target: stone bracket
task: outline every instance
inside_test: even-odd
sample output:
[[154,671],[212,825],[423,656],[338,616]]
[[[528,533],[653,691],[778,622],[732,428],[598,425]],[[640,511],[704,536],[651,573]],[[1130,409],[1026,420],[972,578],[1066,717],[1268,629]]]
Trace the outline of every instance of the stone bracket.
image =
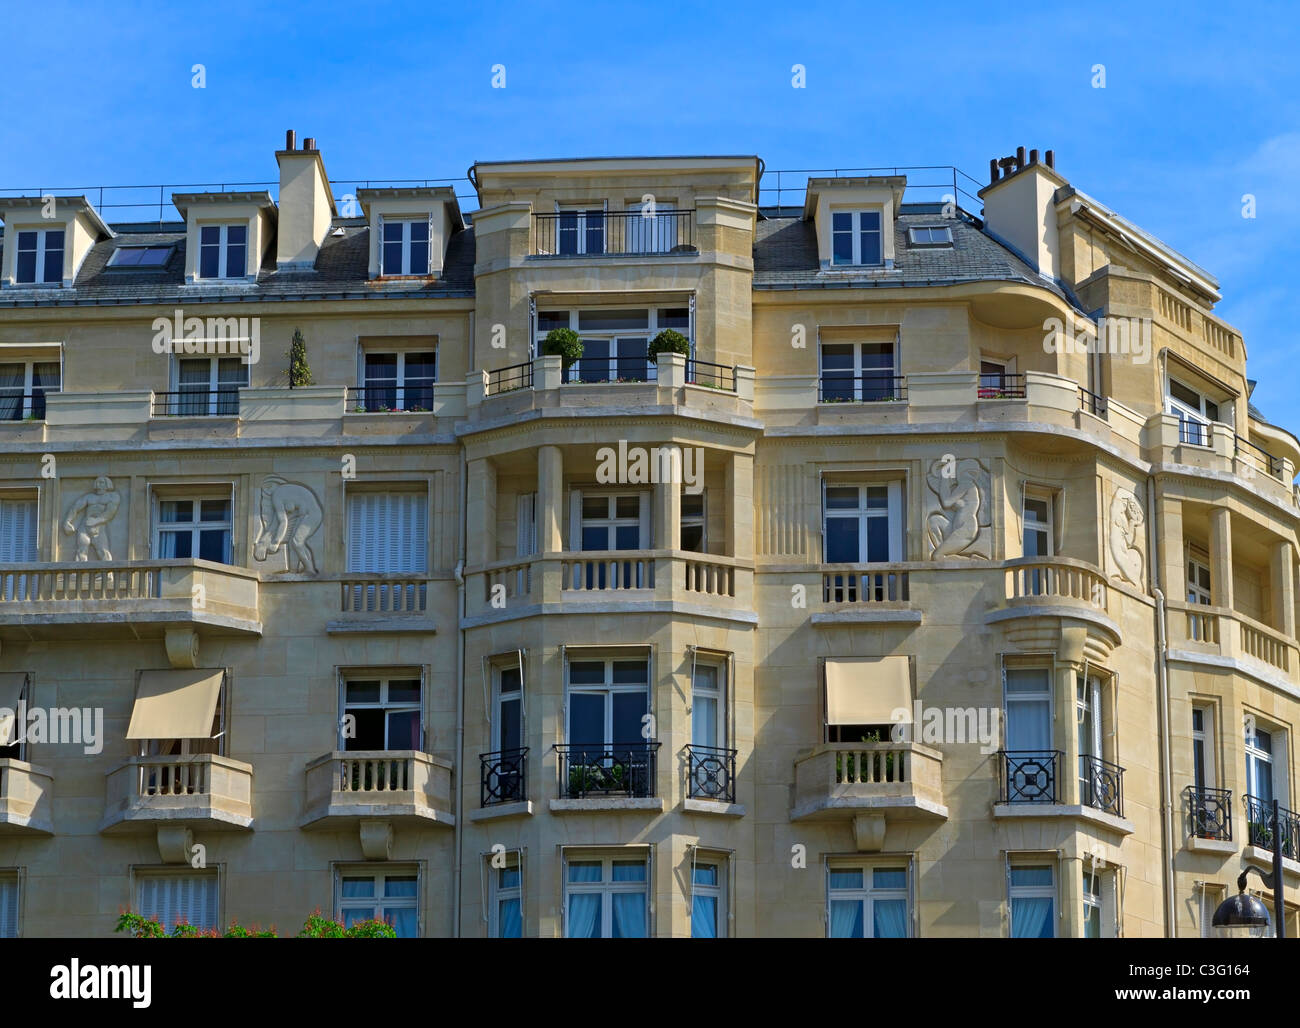
[[369,860],[391,860],[393,838],[392,821],[379,819],[362,819],[359,824],[359,833],[363,855]]
[[197,668],[199,656],[199,635],[192,627],[166,628],[164,643],[169,662],[173,668]]
[[157,843],[162,863],[189,863],[193,844],[193,834],[191,830],[181,825],[159,824],[157,828]]
[[853,819],[853,827],[856,849],[861,852],[878,852],[883,849],[886,829],[886,818],[884,814],[876,813],[856,814]]

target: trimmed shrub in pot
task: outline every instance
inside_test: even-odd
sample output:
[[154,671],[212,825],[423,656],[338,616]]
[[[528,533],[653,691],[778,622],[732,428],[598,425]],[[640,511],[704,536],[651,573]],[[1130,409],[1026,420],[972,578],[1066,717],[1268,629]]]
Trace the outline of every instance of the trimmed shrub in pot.
[[649,359],[657,363],[659,354],[664,352],[677,353],[689,358],[690,350],[690,344],[688,339],[680,333],[672,329],[664,329],[655,336],[648,345],[647,354]]
[[563,367],[567,371],[571,365],[581,358],[583,353],[583,345],[578,335],[574,330],[567,328],[558,328],[550,330],[543,341],[543,354],[550,356],[559,355],[563,361]]

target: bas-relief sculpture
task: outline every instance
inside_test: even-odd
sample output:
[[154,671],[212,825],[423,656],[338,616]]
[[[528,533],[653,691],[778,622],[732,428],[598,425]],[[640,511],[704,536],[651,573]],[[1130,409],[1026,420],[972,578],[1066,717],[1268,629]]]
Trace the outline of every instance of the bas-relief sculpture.
[[1114,567],[1113,577],[1119,577],[1136,586],[1142,586],[1143,556],[1139,543],[1145,519],[1142,509],[1133,492],[1127,489],[1121,488],[1116,490],[1109,509],[1109,550]]
[[114,488],[111,478],[103,474],[95,479],[92,490],[79,497],[68,510],[63,523],[64,534],[76,536],[75,561],[80,562],[90,562],[92,550],[97,561],[112,561],[112,555],[108,546],[107,527],[120,508],[121,496]]
[[971,458],[956,459],[949,456],[931,462],[926,477],[929,492],[927,508],[926,531],[931,558],[959,557],[988,559],[992,557],[991,527],[990,473],[978,460]]
[[286,553],[287,571],[292,573],[318,574],[318,566],[308,541],[319,529],[323,521],[321,504],[312,491],[302,484],[289,482],[277,475],[269,475],[262,482],[258,499],[258,528],[253,547],[254,558],[261,563],[284,549]]

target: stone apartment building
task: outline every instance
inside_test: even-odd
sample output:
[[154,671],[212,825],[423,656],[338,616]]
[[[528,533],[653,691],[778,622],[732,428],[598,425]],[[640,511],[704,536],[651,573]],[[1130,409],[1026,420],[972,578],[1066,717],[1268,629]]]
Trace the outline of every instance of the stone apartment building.
[[[469,172],[478,207],[467,216],[451,186],[395,184],[336,198],[320,150],[289,135],[274,189],[172,194],[179,220],[111,224],[89,196],[0,197],[0,935],[106,936],[124,907],[213,927],[236,920],[294,931],[310,911],[391,919],[403,936],[1196,936],[1244,863],[1271,866],[1266,806],[1282,801],[1286,885],[1300,885],[1293,732],[1300,728],[1300,660],[1296,632],[1297,438],[1252,407],[1243,338],[1213,313],[1220,291],[1213,276],[1071,184],[1036,150],[991,163],[988,183],[937,202],[910,201],[905,175],[813,177],[799,183],[803,204],[763,203],[764,166],[752,155],[478,163]],[[583,357],[569,366],[543,345],[557,327],[581,336]],[[647,343],[668,328],[688,338],[691,352],[647,359]],[[308,368],[290,375],[295,338]]]

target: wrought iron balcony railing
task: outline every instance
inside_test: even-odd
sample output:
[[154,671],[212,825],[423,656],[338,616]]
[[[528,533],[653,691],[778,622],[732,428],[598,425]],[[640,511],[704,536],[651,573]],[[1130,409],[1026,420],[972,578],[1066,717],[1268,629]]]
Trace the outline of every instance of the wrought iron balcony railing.
[[534,370],[532,360],[488,372],[486,388],[487,395],[496,395],[521,389],[534,388]]
[[359,386],[347,388],[346,408],[348,412],[364,413],[409,412],[432,412],[434,400],[434,387],[432,383],[403,385]]
[[1246,438],[1235,435],[1235,455],[1251,464],[1256,469],[1278,479],[1283,478],[1283,467],[1282,460]]
[[894,375],[891,371],[856,375],[846,372],[826,372],[820,376],[818,401],[823,404],[842,403],[906,401],[907,397],[907,377]]
[[533,253],[538,256],[647,256],[696,252],[693,240],[694,210],[638,209],[625,212],[610,212],[598,208],[535,214]]
[[1232,841],[1231,790],[1188,786],[1184,790],[1187,807],[1189,835],[1196,838],[1220,841]]
[[686,383],[729,392],[736,392],[736,366],[728,366],[691,358],[686,361]]
[[601,746],[555,744],[558,760],[559,794],[562,799],[580,799],[592,796],[654,797],[655,787],[658,740],[645,743],[607,747]]
[[1108,417],[1108,405],[1105,397],[1080,387],[1079,391],[1080,399],[1080,409],[1105,421]]
[[170,416],[191,417],[214,416],[238,416],[240,409],[239,385],[215,390],[182,389],[176,392],[154,392],[150,415],[155,417]]
[[1098,757],[1080,754],[1080,796],[1082,804],[1099,809],[1118,817],[1123,817],[1122,796],[1123,768]]
[[[1247,844],[1269,850],[1273,850],[1272,801],[1248,794],[1244,797],[1248,829]],[[1284,858],[1293,860],[1300,859],[1300,815],[1284,807],[1279,807],[1278,815],[1282,854]]]
[[1001,772],[1001,803],[1059,803],[1059,763],[1063,754],[1057,750],[999,751],[999,760]]
[[981,374],[977,393],[978,399],[1026,399],[1026,376],[1022,373],[1016,374],[1003,373],[999,374]]
[[480,755],[481,771],[481,806],[486,807],[497,804],[524,802],[527,798],[527,759],[528,747],[488,752]]
[[584,357],[574,361],[564,372],[563,383],[568,384],[591,384],[648,382],[657,380],[657,365],[646,357]]
[[0,421],[19,421],[23,420],[42,421],[46,418],[46,395],[61,391],[56,387],[35,388],[30,392],[0,387]]
[[693,798],[715,800],[735,803],[735,766],[737,750],[689,744],[686,748],[689,796]]

